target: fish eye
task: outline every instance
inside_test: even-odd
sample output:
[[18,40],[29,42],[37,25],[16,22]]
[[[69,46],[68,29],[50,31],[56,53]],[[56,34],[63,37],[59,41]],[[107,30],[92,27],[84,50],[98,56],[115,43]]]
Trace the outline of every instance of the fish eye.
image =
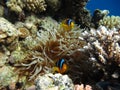
[[70,26],[73,21],[71,20],[73,19],[67,19],[66,22],[66,24]]

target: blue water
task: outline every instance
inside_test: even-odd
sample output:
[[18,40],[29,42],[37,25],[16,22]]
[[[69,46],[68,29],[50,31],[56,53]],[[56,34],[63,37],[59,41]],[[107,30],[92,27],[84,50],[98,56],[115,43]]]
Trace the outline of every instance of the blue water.
[[105,9],[110,11],[109,15],[111,15],[120,16],[120,0],[90,0],[87,5],[86,7],[89,11],[90,9],[90,11],[92,14],[95,9],[105,10]]

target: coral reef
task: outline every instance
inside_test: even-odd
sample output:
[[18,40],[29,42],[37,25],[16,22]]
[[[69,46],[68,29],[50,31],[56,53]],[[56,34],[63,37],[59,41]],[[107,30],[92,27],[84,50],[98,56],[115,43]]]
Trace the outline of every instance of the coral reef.
[[11,43],[14,39],[20,35],[20,32],[16,30],[18,29],[15,28],[15,26],[5,19],[1,17],[0,18],[0,43],[7,43],[7,44]]
[[9,66],[2,66],[4,67],[0,68],[0,89],[2,90],[2,88],[3,88],[11,83],[15,83],[18,79],[17,75],[13,72],[13,68],[12,68]]
[[19,17],[19,21],[20,20],[24,18],[26,14],[26,10],[32,12],[36,13],[45,12],[46,10],[46,14],[49,15],[53,16],[56,20],[59,20],[59,18],[70,18],[74,19],[77,24],[81,26],[81,28],[85,28],[85,27],[89,28],[91,25],[91,16],[89,12],[85,7],[88,1],[89,0],[63,0],[65,1],[61,0],[22,0],[16,1],[18,0],[9,0],[8,2],[7,0],[7,4],[6,2],[8,8],[10,8],[10,10],[15,12],[18,13]]
[[99,21],[99,25],[102,25],[108,28],[109,29],[115,28],[120,29],[120,17],[118,16],[107,16],[105,17]]
[[79,25],[80,25],[81,28],[85,28],[85,27],[89,28],[91,23],[91,16],[89,12],[85,7],[88,1],[89,0],[63,0],[62,3],[60,10],[55,14],[56,16],[55,15],[56,19],[59,19],[59,17],[64,18],[71,18]]
[[[89,56],[89,60],[95,63],[94,65],[98,67],[98,69],[102,70],[101,71],[101,75],[102,74],[101,80],[114,80],[118,82],[119,78],[120,78],[119,75],[120,71],[119,73],[120,65],[120,51],[119,53],[120,48],[119,44],[120,40],[120,35],[119,30],[114,28],[114,29],[111,30],[106,28],[107,27],[101,26],[97,29],[98,30],[92,29],[89,31],[87,31],[83,32],[83,36],[82,36],[85,41],[87,42],[87,46],[84,46],[84,49],[88,51],[86,52],[89,52],[90,58]],[[98,77],[100,74],[96,77],[98,78]],[[108,69],[111,68],[110,70]],[[117,71],[117,75],[116,73]]]
[[1,4],[0,6],[0,16],[1,18],[4,14],[4,8]]
[[79,85],[75,85],[75,90],[92,90],[92,87],[90,85],[86,85],[85,88],[83,84]]
[[93,62],[89,60],[90,55],[88,51],[86,51],[83,49],[79,49],[75,51],[68,56],[67,59],[68,67],[69,65],[68,73],[67,73],[68,75],[72,80],[74,84],[79,84],[83,83],[86,84],[90,84],[95,83],[95,82],[100,80],[102,77],[100,76],[104,74],[103,73],[99,67],[98,69],[98,66],[93,63]]
[[59,9],[60,9],[61,4],[62,0],[45,0],[47,4],[48,7],[53,10],[56,11]]
[[14,12],[19,13],[23,11],[24,10],[22,10],[24,6],[25,8],[25,6],[22,0],[16,1],[18,0],[10,0],[6,2],[7,7],[9,7],[11,11],[16,11]]
[[[85,7],[89,0],[1,0],[0,5],[0,89],[15,90],[19,89],[24,90],[35,89],[35,84],[37,90],[43,89],[44,90],[54,89],[79,90],[77,89],[86,90],[94,90],[105,89],[102,85],[108,83],[106,86],[111,88],[109,89],[116,88],[116,86],[116,85],[120,86],[120,25],[120,16],[106,16],[110,12],[107,10],[102,10],[96,9],[92,17],[89,12]],[[63,75],[59,74],[52,69],[56,67],[56,63],[61,59],[65,61],[64,63],[67,67],[67,71]],[[65,25],[69,27],[69,30],[65,29]],[[34,81],[36,81],[34,86]],[[115,85],[114,87],[111,84]]]
[[0,67],[5,66],[3,65],[7,62],[8,56],[3,53],[4,52],[0,52]]
[[36,13],[45,11],[46,10],[46,6],[48,5],[46,5],[44,0],[26,0],[25,2],[23,1],[26,5],[25,4],[26,8],[27,10],[28,8],[28,10]]
[[[90,49],[91,52],[94,51],[92,52],[96,52],[94,53],[91,53],[91,55],[91,59],[93,59],[93,58],[100,61],[101,63],[105,64],[109,62],[109,63],[112,62],[116,62],[119,66],[120,62],[119,60],[120,60],[119,56],[120,58],[119,54],[120,56],[119,52],[120,48],[119,46],[120,38],[119,34],[120,35],[119,31],[116,29],[110,30],[103,26],[100,26],[97,30],[93,29],[90,30],[90,32],[86,32],[86,30],[83,34],[84,41],[85,40],[86,40],[88,44],[88,46],[84,46],[89,49]],[[95,54],[98,56],[96,59]]]
[[73,90],[74,85],[73,85],[72,81],[67,75],[55,74],[56,75],[50,74],[46,74],[43,76],[39,76],[36,80],[35,84],[36,86],[36,90]]
[[[51,21],[50,22],[49,19],[44,20],[41,23],[40,29],[41,28],[37,33],[37,37],[36,38],[35,37],[33,42],[33,36],[32,38],[31,36],[26,38],[24,42],[23,40],[23,46],[27,46],[26,48],[30,49],[32,51],[29,51],[29,55],[26,56],[24,60],[21,60],[24,62],[20,62],[19,65],[16,65],[16,67],[19,66],[22,66],[18,69],[20,69],[20,73],[25,74],[24,72],[26,71],[28,75],[29,80],[31,80],[35,78],[38,74],[42,74],[52,72],[51,70],[52,68],[55,64],[55,62],[61,58],[66,56],[70,54],[75,50],[82,47],[85,44],[84,41],[81,40],[77,41],[78,38],[81,33],[81,31],[77,30],[79,28],[75,28],[75,29],[68,32],[66,32],[61,28],[60,28],[59,24],[57,24],[57,22],[51,19],[50,19]],[[57,25],[59,26],[57,28],[56,24]],[[44,26],[44,22],[46,22],[45,24]],[[24,69],[24,70],[22,69],[23,67]],[[53,24],[50,23],[52,22]],[[49,21],[45,21],[47,20]],[[74,44],[76,45],[73,45]]]
[[34,13],[42,12],[46,10],[46,5],[44,0],[10,0],[8,1],[7,1],[6,5],[7,3],[7,7],[11,8],[9,9],[16,12],[16,13],[20,13],[24,11],[25,9],[29,11],[36,12]]
[[101,20],[109,14],[109,11],[107,10],[102,10],[96,9],[93,14],[91,21],[91,22],[94,24],[90,26],[97,28],[101,25],[100,24],[99,21],[100,23],[100,19]]
[[91,17],[89,12],[85,7],[88,1],[89,0],[71,0],[71,2],[72,6],[70,6],[73,11],[72,14],[74,18],[76,23],[79,25],[80,25],[81,28],[89,28],[90,26],[91,21]]

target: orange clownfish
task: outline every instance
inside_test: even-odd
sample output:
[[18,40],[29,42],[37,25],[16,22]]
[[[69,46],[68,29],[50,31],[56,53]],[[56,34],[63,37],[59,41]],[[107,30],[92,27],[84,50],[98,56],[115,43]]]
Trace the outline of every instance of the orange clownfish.
[[56,64],[56,65],[57,66],[53,67],[53,71],[56,72],[63,74],[64,73],[68,70],[68,68],[67,64],[66,64],[64,59],[60,59]]
[[74,28],[75,25],[72,19],[66,19],[62,21],[61,26],[64,30],[69,31]]

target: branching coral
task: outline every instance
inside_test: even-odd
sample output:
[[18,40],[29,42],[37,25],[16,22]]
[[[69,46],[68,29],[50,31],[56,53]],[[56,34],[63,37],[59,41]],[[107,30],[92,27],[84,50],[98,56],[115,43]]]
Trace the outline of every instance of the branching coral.
[[105,26],[110,29],[115,28],[120,29],[120,17],[118,16],[107,16],[105,17],[101,20],[100,20],[99,24]]
[[11,0],[7,1],[6,5],[7,3],[7,8],[8,6],[11,10],[16,12],[17,13],[22,13],[20,12],[24,11],[24,9],[26,9],[30,11],[38,13],[38,12],[42,12],[46,10],[46,5],[44,0]]
[[75,90],[92,90],[92,87],[89,85],[84,86],[83,84],[79,85],[75,85]]
[[25,3],[26,9],[28,9],[30,11],[38,13],[38,12],[42,12],[46,10],[46,5],[44,0],[26,0],[25,2],[23,1]]
[[23,4],[22,0],[17,0],[19,1],[15,0],[11,0],[7,1],[6,5],[7,3],[7,7],[11,8],[9,9],[16,12],[17,13],[23,12],[22,11],[23,7],[25,7],[24,2]]
[[120,36],[119,36],[120,34],[118,30],[117,29],[111,30],[106,30],[108,29],[102,26],[97,30],[91,29],[90,32],[84,32],[83,35],[84,39],[88,42],[88,46],[86,48],[90,49],[91,51],[93,50],[94,55],[92,54],[91,53],[91,57],[95,57],[95,54],[99,57],[95,58],[98,60],[100,60],[100,62],[105,64],[109,62],[115,61],[116,63],[120,64],[120,50],[119,52],[120,48],[119,44],[120,40]]
[[120,44],[119,46],[120,40],[120,34],[118,30],[116,29],[109,30],[103,26],[102,26],[98,28],[100,29],[92,29],[89,31],[85,31],[81,33],[83,34],[79,37],[80,41],[81,39],[85,41],[86,41],[87,45],[85,45],[82,49],[78,49],[72,53],[68,55],[67,59],[67,63],[69,67],[70,66],[67,73],[69,76],[73,81],[76,84],[82,83],[87,84],[94,84],[102,80],[115,80],[118,82],[119,82],[119,78],[120,62]]
[[[99,27],[97,30],[93,29],[89,30],[91,31],[86,31],[83,33],[83,37],[86,42],[87,42],[87,46],[84,47],[86,51],[87,50],[89,52],[90,56],[89,60],[95,63],[96,66],[102,69],[102,72],[104,72],[103,76],[105,76],[101,79],[105,80],[114,79],[116,78],[114,76],[117,71],[119,74],[120,62],[120,35],[119,30],[115,29],[111,29],[111,30],[106,28],[103,26]],[[109,71],[109,68],[113,68],[111,69]],[[117,79],[119,78],[118,76]]]

